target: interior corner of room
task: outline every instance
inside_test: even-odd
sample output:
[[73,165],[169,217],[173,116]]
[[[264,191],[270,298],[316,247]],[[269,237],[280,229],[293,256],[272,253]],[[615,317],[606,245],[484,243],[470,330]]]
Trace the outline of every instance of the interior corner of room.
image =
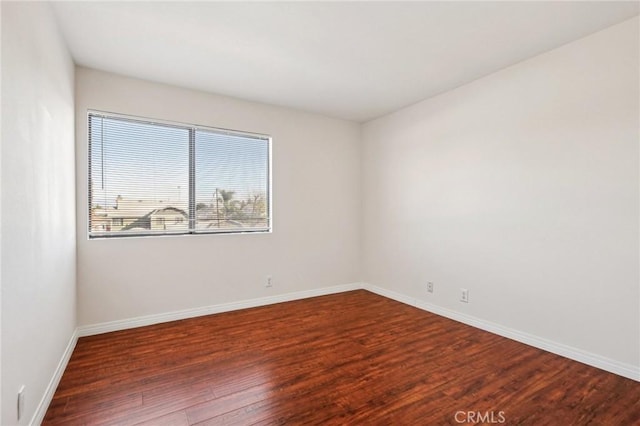
[[[267,102],[269,90],[245,79],[246,96],[176,84],[178,77],[169,72],[164,82],[77,62],[68,43],[82,43],[72,29],[74,5],[62,2],[2,2],[0,265],[1,395],[0,424],[40,424],[79,337],[203,315],[362,289],[640,382],[640,181],[639,28],[638,7],[625,6],[604,25],[586,13],[584,34],[540,51],[523,51],[521,60],[500,66],[479,47],[464,59],[486,66],[478,75],[464,74],[466,63],[437,90],[384,110],[385,87],[366,100],[371,109],[350,110],[334,98],[359,97],[358,84],[342,87],[332,73],[340,67],[325,67],[295,43],[288,44],[290,56],[265,43],[262,53],[282,59],[276,64],[301,75],[307,66],[326,79],[326,90],[304,95],[319,99],[315,110],[292,81],[272,81],[281,93],[280,104]],[[264,134],[272,138],[273,233],[89,239],[87,113],[94,110]],[[337,63],[352,55],[366,63],[369,57],[346,49],[331,56]],[[118,14],[101,1],[86,13]],[[408,69],[395,80],[411,80],[428,69]],[[23,385],[24,397],[20,421],[16,419],[16,396]],[[454,34],[447,40],[452,46],[464,43],[464,34]],[[260,58],[236,57],[250,69]],[[365,73],[359,76],[363,85],[381,75]],[[594,5],[613,10],[623,2]],[[432,58],[447,61],[446,49]],[[132,65],[144,59],[124,55]],[[202,47],[194,40],[187,53]],[[511,3],[513,17],[524,18]],[[329,42],[336,34],[317,37]],[[398,92],[411,86],[398,83]],[[384,34],[377,40],[384,49]]]

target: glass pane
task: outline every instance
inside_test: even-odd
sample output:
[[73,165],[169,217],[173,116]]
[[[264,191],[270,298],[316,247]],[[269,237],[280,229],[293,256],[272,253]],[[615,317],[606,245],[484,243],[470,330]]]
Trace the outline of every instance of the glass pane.
[[95,235],[106,234],[110,235],[117,234],[163,233],[188,230],[189,160],[189,129],[113,118],[90,116],[91,165],[90,182],[90,232]]
[[201,130],[197,130],[196,135],[195,161],[196,201],[196,229],[204,231],[245,231],[269,228],[268,184],[269,169],[269,141],[242,135],[233,135]]

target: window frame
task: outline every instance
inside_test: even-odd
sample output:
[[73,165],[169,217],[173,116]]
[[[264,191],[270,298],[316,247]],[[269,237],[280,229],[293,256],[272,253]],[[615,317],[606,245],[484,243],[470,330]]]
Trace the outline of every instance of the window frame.
[[[273,232],[273,210],[272,201],[273,197],[272,182],[272,150],[273,138],[266,134],[181,122],[137,116],[128,114],[109,112],[93,109],[87,109],[86,120],[87,142],[87,173],[86,177],[87,187],[87,228],[87,239],[92,240],[144,237],[211,235],[264,234]],[[187,223],[188,227],[185,231],[139,232],[113,233],[111,231],[91,231],[92,191],[92,157],[91,120],[92,116],[144,124],[174,127],[189,131],[189,160],[188,171],[189,177]],[[249,228],[197,229],[196,188],[195,135],[198,130],[225,135],[245,137],[264,141],[267,145],[267,170],[266,177],[267,181],[265,199],[266,203],[267,225],[263,227]]]

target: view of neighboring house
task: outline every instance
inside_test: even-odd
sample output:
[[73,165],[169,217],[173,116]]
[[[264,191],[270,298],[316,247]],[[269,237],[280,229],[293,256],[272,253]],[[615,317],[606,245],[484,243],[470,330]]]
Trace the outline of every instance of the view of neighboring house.
[[[186,231],[189,227],[189,217],[187,206],[182,205],[176,206],[176,203],[159,200],[137,200],[118,196],[113,207],[94,206],[91,210],[91,231],[95,232],[132,231]],[[196,206],[196,229],[235,228],[253,228],[267,225],[266,210],[266,204],[263,196],[254,196],[243,201],[235,200],[225,197],[214,203],[208,204],[201,203]]]
[[104,208],[100,206],[94,207],[91,212],[91,225],[92,231],[125,231],[146,230],[159,231],[184,230],[188,228],[188,215],[185,210],[165,203],[163,201],[126,199],[118,196],[114,207]]

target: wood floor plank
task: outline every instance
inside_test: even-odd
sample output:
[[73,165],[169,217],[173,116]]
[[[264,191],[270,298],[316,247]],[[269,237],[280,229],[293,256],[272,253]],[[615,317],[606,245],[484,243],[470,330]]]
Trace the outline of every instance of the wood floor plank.
[[44,425],[162,425],[339,424],[459,424],[460,413],[502,414],[507,424],[538,425],[627,425],[640,424],[640,383],[636,382],[417,309],[362,290],[172,322],[80,338],[44,419]]
[[135,426],[189,426],[188,418],[184,410],[180,410],[172,413],[150,419],[151,420],[143,422],[139,423],[136,423]]

